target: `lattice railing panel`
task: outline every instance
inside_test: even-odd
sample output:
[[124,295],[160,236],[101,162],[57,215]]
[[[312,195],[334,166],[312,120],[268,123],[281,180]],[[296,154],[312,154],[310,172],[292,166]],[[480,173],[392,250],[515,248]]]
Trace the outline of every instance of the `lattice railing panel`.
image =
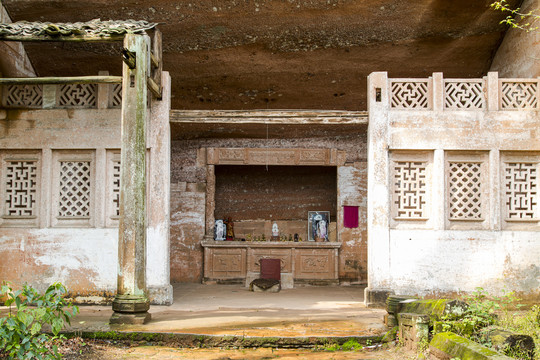
[[90,216],[91,190],[91,165],[90,161],[60,161],[59,215],[61,217],[85,218]]
[[92,108],[96,107],[97,103],[97,84],[67,84],[65,85],[61,85],[59,89],[58,102],[57,106],[64,107],[85,107]]
[[444,105],[445,109],[485,109],[486,103],[482,80],[461,81],[445,80],[444,87]]
[[391,81],[391,107],[398,109],[430,109],[429,92],[429,80],[423,81]]
[[120,108],[122,104],[122,84],[114,84],[110,86],[109,95],[109,107],[112,108]]
[[5,202],[6,209],[5,214],[11,217],[29,217],[37,215],[35,207],[36,203],[37,187],[37,175],[38,167],[36,161],[31,161],[22,160],[18,161],[7,161],[5,169],[6,173]]
[[537,172],[538,164],[531,162],[509,162],[505,164],[505,195],[507,215],[507,219],[512,220],[530,220],[538,218],[537,212],[538,184]]
[[112,204],[113,216],[119,216],[120,214],[120,171],[121,167],[120,166],[120,161],[113,161],[112,164],[112,199],[111,197]]
[[449,180],[448,184],[449,188],[449,217],[453,220],[478,220],[482,219],[482,162],[449,162]]
[[4,96],[4,106],[7,107],[38,108],[42,108],[43,98],[43,93],[41,85],[8,85],[3,87],[6,92]]
[[538,109],[538,81],[522,82],[518,82],[500,81],[500,103],[501,109]]
[[393,191],[395,211],[395,217],[398,219],[412,219],[425,217],[426,193],[426,171],[427,163],[419,161],[394,161],[393,165],[394,175],[393,183],[394,185]]

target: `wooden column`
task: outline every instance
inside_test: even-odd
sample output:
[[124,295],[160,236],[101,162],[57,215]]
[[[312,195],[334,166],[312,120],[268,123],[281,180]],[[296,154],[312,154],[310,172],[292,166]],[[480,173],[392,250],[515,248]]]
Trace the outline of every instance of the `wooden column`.
[[150,57],[150,41],[147,35],[127,34],[124,41],[124,48],[131,52],[135,53],[135,68],[131,69],[124,63],[123,68],[123,76],[121,134],[121,162],[120,211],[118,249],[118,274],[117,293],[112,306],[114,312],[109,323],[141,324],[150,319],[146,285],[146,226],[147,222],[146,199],[146,127],[148,114],[147,107],[147,77],[149,73]]

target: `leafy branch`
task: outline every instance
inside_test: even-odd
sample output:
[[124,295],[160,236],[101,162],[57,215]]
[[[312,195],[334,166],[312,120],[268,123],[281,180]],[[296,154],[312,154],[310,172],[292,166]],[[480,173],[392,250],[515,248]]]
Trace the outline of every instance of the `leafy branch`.
[[490,7],[497,11],[501,11],[505,13],[510,14],[499,23],[505,24],[518,29],[523,30],[527,32],[534,31],[538,31],[539,27],[536,23],[540,18],[540,14],[533,11],[525,12],[519,7],[515,9],[508,5],[507,0],[503,0],[499,1],[496,1],[491,4]]

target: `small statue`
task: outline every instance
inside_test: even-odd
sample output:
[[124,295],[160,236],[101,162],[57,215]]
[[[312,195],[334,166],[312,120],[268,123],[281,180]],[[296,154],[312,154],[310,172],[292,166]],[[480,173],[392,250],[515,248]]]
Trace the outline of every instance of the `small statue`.
[[214,240],[217,241],[224,241],[225,239],[226,230],[226,226],[223,221],[224,220],[216,220],[215,223],[215,236]]
[[299,237],[298,233],[295,233],[294,236],[294,242],[298,242],[299,241]]
[[262,234],[261,241],[266,241],[266,239],[264,234]]
[[280,239],[279,234],[279,230],[278,225],[275,221],[272,226],[272,234],[271,241],[279,241]]
[[301,237],[299,237],[299,242],[302,242],[303,241]]
[[252,234],[247,234],[246,237],[247,242],[248,241],[252,241]]
[[229,216],[225,222],[226,226],[226,240],[229,241],[234,241],[235,236],[234,235],[234,224],[231,218]]
[[325,220],[320,220],[317,224],[317,237],[323,241],[328,241],[327,224]]
[[289,236],[288,241],[292,242],[293,241],[292,234],[289,234]]

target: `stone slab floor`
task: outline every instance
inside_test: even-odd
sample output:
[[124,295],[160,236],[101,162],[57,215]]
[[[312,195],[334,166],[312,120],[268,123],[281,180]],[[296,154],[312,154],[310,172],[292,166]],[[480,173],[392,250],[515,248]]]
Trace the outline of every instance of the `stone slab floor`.
[[366,308],[363,303],[363,288],[351,286],[306,286],[274,293],[255,293],[240,285],[176,284],[174,288],[174,304],[170,306],[151,306],[152,319],[148,324],[140,326],[131,325],[109,326],[108,320],[112,313],[111,306],[80,306],[81,314],[74,319],[71,330],[90,331],[107,331],[112,329],[122,331],[166,332],[190,334],[251,336],[286,337],[327,336],[356,336],[379,335],[387,330],[383,323],[384,310]]

